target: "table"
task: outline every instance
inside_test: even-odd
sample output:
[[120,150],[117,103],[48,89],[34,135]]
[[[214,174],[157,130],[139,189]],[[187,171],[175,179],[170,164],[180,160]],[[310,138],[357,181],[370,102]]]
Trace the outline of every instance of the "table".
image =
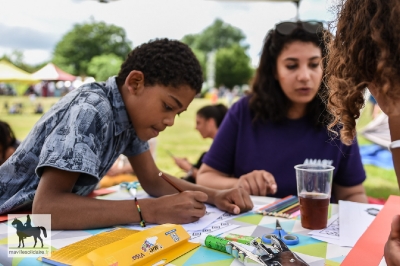
[[[298,253],[309,255],[315,257],[310,264],[314,266],[321,265],[336,266],[340,264],[352,248],[342,247],[327,243],[311,238],[307,233],[311,230],[304,229],[301,225],[300,220],[293,220],[282,218],[278,218],[284,230],[298,236],[300,240],[299,244],[295,246],[291,246],[290,249]],[[206,265],[231,266],[241,266],[242,264],[229,255],[203,247],[199,247],[175,260],[169,265],[174,265],[178,266],[195,265],[201,266]],[[250,212],[229,221],[231,223],[241,225],[230,232],[244,235],[259,236],[263,234],[270,233],[275,229],[276,217],[264,216]],[[55,250],[96,234],[111,229],[109,228],[75,231],[51,231],[52,238],[51,243]],[[0,263],[5,266],[12,265],[27,265],[31,266],[38,265],[48,265],[39,261],[34,258],[7,258],[7,227],[6,223],[0,223]],[[276,198],[251,196],[255,205],[266,205],[276,200]],[[127,194],[117,192],[106,196],[99,197],[99,198],[117,200],[123,199]],[[330,213],[334,214],[338,212],[338,205],[331,203]],[[140,192],[137,197],[140,198]]]

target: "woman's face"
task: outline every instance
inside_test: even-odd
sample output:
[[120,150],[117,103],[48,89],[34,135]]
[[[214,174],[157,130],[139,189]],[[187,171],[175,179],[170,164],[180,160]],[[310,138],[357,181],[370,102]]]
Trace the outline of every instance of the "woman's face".
[[305,107],[316,95],[320,86],[323,74],[322,65],[322,57],[321,48],[310,42],[295,41],[285,46],[281,52],[277,59],[277,70],[276,77],[284,93],[294,105],[303,106]]
[[202,137],[205,138],[212,138],[212,133],[213,131],[216,127],[213,119],[207,119],[201,116],[197,115],[196,116],[196,130],[198,130]]

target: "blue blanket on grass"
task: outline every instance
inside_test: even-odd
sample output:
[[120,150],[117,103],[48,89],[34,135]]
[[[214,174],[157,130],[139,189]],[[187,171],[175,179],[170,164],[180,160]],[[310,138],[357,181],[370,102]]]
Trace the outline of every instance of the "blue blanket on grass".
[[392,155],[390,151],[377,144],[373,144],[369,145],[366,145],[360,146],[360,153],[363,165],[369,164],[367,165],[372,165],[389,170],[395,169],[394,168],[394,167],[392,159]]

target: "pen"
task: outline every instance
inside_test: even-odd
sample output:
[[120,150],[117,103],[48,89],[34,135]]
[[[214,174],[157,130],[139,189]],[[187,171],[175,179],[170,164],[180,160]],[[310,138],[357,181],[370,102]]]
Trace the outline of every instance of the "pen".
[[160,178],[161,177],[172,186],[181,193],[182,192],[184,191],[180,188],[170,180],[168,180],[170,179],[161,172],[159,174]]

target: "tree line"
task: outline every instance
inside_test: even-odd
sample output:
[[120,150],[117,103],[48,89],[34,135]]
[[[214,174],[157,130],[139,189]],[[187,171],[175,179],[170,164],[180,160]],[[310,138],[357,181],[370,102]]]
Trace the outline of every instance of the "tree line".
[[[105,80],[110,76],[117,74],[122,63],[128,54],[132,49],[132,43],[127,37],[124,29],[118,26],[108,24],[91,19],[91,21],[80,24],[75,24],[72,29],[64,35],[56,45],[53,52],[53,56],[51,61],[65,71],[77,76],[93,76],[100,81]],[[206,81],[208,70],[207,59],[212,52],[215,56],[215,86],[218,87],[222,85],[231,89],[236,85],[248,84],[255,70],[251,67],[251,59],[247,54],[248,46],[245,42],[246,37],[241,30],[217,18],[213,23],[198,34],[189,34],[184,36],[181,41],[189,45],[194,52],[202,67],[204,78]],[[0,59],[5,59],[11,62],[15,65],[29,72],[33,72],[44,66],[47,62],[33,66],[23,62],[23,52],[16,50],[9,55],[5,55]]]

